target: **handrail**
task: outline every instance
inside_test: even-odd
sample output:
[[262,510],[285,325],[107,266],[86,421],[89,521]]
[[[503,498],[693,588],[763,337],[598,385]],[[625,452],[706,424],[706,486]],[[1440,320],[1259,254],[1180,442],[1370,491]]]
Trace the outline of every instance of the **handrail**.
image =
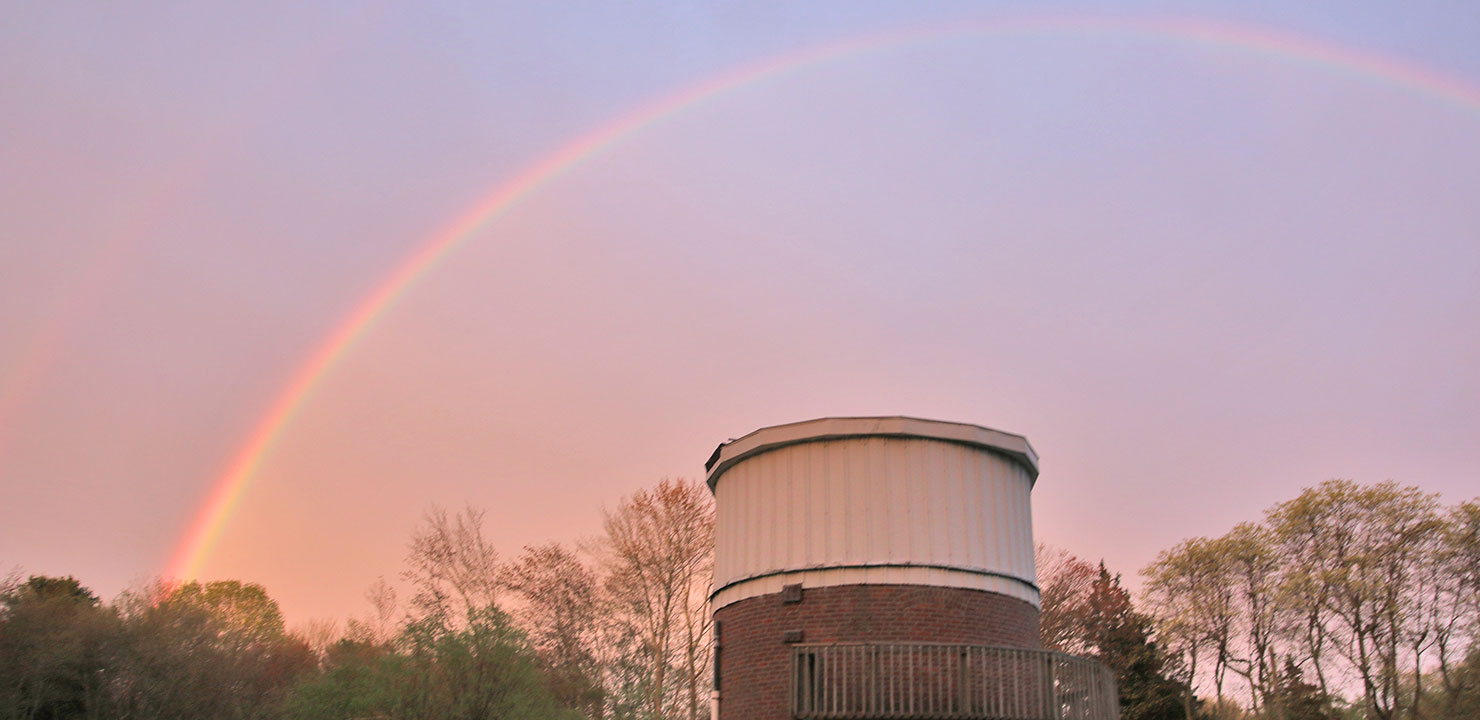
[[802,720],[847,720],[864,718],[898,720],[1119,720],[1118,694],[1113,674],[1100,662],[1053,651],[998,646],[939,643],[834,643],[792,645],[791,678],[792,717]]

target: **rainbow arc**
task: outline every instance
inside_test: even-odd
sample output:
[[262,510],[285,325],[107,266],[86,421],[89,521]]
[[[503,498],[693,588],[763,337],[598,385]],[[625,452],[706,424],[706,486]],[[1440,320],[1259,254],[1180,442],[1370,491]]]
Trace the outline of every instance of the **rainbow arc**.
[[962,36],[1065,34],[1119,35],[1165,42],[1185,42],[1309,65],[1391,86],[1480,116],[1480,89],[1455,77],[1415,63],[1314,38],[1263,27],[1182,18],[1124,19],[1052,17],[926,27],[850,38],[800,49],[732,69],[639,107],[563,145],[500,184],[425,241],[370,292],[313,352],[270,406],[218,478],[172,554],[164,574],[167,579],[195,579],[231,517],[232,510],[305,401],[378,319],[448,255],[533,193],[633,135],[727,93],[813,65],[896,46]]

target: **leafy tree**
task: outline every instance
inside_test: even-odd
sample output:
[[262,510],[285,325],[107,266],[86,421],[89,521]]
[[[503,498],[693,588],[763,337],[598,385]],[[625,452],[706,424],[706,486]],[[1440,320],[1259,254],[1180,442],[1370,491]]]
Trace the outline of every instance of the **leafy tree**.
[[1235,613],[1235,593],[1230,570],[1221,541],[1195,537],[1161,553],[1155,561],[1144,569],[1146,598],[1156,625],[1158,638],[1169,652],[1181,657],[1179,681],[1184,685],[1184,717],[1192,720],[1195,708],[1193,690],[1198,678],[1199,660],[1210,654],[1216,699],[1221,700],[1224,676],[1230,657],[1230,649]]
[[171,589],[160,602],[179,608],[198,609],[211,617],[222,641],[246,646],[256,643],[269,643],[280,639],[286,634],[280,608],[261,585],[236,581],[216,581],[208,583],[190,582]]
[[302,720],[338,720],[356,717],[376,717],[405,720],[436,717],[451,720],[542,720],[580,717],[558,709],[526,640],[507,615],[489,605],[466,614],[466,627],[448,630],[434,616],[408,622],[395,642],[398,649],[350,640],[343,641],[330,649],[323,674],[301,684],[287,704],[290,716]]
[[1244,632],[1242,657],[1230,658],[1230,667],[1247,681],[1250,691],[1251,707],[1256,714],[1267,703],[1278,668],[1275,656],[1275,642],[1281,614],[1276,595],[1281,563],[1266,527],[1252,523],[1241,523],[1217,541],[1217,550],[1222,556],[1222,564],[1231,583],[1237,610]]
[[287,717],[303,720],[321,720],[385,716],[397,706],[397,679],[407,673],[405,658],[396,655],[387,647],[359,640],[343,639],[326,649],[321,673],[306,676],[285,703]]
[[315,657],[304,641],[284,634],[278,607],[260,586],[231,582],[156,587],[123,595],[118,604],[122,620],[121,636],[110,661],[110,712],[116,716],[145,720],[190,717],[253,719],[275,717],[280,704],[299,677],[314,667]]
[[103,703],[105,655],[110,639],[116,634],[117,618],[109,609],[101,607],[97,597],[72,577],[31,576],[26,582],[7,588],[0,596],[0,717],[6,720],[84,718],[98,712]]
[[[1453,507],[1448,514],[1443,533],[1443,542],[1435,563],[1442,573],[1433,607],[1434,647],[1437,664],[1437,684],[1443,692],[1439,702],[1444,717],[1480,717],[1480,644],[1475,643],[1480,637],[1480,498]],[[1465,715],[1461,709],[1467,706],[1471,714]],[[1455,658],[1464,658],[1458,664]]]
[[[1294,500],[1275,507],[1270,514],[1272,530],[1288,549],[1298,549],[1300,562],[1287,565],[1285,583],[1308,602],[1314,594],[1327,622],[1320,631],[1360,679],[1365,707],[1376,720],[1393,720],[1406,712],[1400,685],[1405,639],[1413,636],[1415,628],[1429,621],[1416,610],[1410,590],[1444,528],[1435,496],[1390,482],[1365,487],[1345,480],[1333,480],[1307,490]],[[1420,667],[1422,649],[1411,660]]]

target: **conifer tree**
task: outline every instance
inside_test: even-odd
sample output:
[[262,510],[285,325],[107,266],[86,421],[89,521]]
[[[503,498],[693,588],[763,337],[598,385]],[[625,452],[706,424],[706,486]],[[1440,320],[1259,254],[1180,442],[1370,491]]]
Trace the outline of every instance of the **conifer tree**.
[[1090,594],[1085,632],[1092,653],[1115,673],[1119,689],[1122,720],[1180,720],[1183,716],[1183,688],[1181,684],[1167,677],[1167,656],[1150,640],[1151,622],[1149,617],[1135,611],[1128,592],[1121,585],[1119,575],[1111,575],[1102,562]]

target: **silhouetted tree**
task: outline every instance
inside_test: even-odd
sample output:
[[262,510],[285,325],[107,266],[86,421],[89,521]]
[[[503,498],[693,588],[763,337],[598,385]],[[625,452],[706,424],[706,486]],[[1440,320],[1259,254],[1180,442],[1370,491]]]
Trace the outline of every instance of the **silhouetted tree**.
[[1284,668],[1276,677],[1267,702],[1269,715],[1280,720],[1337,720],[1338,716],[1331,697],[1319,687],[1306,681],[1303,673],[1293,660],[1286,658]]
[[117,632],[117,618],[111,610],[100,606],[98,598],[72,577],[31,576],[26,582],[0,593],[0,718],[7,720],[54,720],[95,716],[102,708],[105,688],[104,674],[108,645]]
[[1085,631],[1092,653],[1116,674],[1119,688],[1122,720],[1179,720],[1183,715],[1183,689],[1181,684],[1167,677],[1167,659],[1157,645],[1150,640],[1151,624],[1150,618],[1135,611],[1129,594],[1122,586],[1118,575],[1112,576],[1102,562],[1089,597]]
[[580,710],[590,717],[600,716],[604,702],[596,651],[602,622],[598,578],[573,551],[557,543],[525,548],[523,556],[505,569],[504,583],[522,603],[514,613],[530,636],[530,641],[546,674],[551,691],[561,706]]

